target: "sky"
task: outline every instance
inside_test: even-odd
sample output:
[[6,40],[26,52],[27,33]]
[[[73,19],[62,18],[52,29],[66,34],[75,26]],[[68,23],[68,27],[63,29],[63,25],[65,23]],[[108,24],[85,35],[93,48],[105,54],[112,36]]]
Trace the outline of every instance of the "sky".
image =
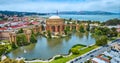
[[48,12],[56,12],[57,10],[60,11],[104,11],[115,12],[119,13],[118,12],[120,13],[120,0],[0,0],[0,10],[5,10],[14,11],[29,12],[37,12],[41,13]]

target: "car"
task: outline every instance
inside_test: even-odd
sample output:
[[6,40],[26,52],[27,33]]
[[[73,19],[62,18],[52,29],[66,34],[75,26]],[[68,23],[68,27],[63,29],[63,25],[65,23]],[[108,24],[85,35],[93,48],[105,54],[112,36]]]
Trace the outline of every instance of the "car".
[[70,63],[74,63],[72,60]]
[[94,57],[94,55],[90,55],[90,57]]
[[75,61],[78,61],[78,59],[75,59]]
[[83,58],[81,57],[77,58],[79,59]]

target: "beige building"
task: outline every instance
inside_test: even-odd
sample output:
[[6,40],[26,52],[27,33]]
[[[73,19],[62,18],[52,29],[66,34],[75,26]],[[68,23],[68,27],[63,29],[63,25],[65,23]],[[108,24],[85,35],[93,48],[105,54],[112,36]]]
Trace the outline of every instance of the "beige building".
[[46,30],[48,31],[49,29],[50,32],[54,32],[56,34],[60,33],[64,31],[64,20],[62,19],[58,16],[50,16],[52,17],[48,17],[50,18],[46,20]]
[[25,30],[24,31],[24,32],[28,42],[30,43],[31,31],[32,30],[27,30],[29,29]]
[[5,32],[0,32],[0,40],[5,40],[3,39],[7,40],[5,39],[9,40],[9,32],[7,31]]

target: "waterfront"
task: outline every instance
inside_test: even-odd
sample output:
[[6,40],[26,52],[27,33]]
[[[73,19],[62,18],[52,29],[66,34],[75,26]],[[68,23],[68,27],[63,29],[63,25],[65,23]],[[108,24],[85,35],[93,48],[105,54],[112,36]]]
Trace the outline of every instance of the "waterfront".
[[[38,41],[37,43],[26,46],[21,47],[15,50],[14,50],[7,55],[11,58],[22,57],[23,57],[30,60],[35,59],[41,59],[45,60],[50,58],[56,55],[61,54],[68,54],[69,50],[72,46],[77,44],[90,45],[95,43],[95,39],[91,37],[91,34],[89,33],[83,33],[85,34],[81,33],[74,33],[69,37],[62,38],[56,39],[48,39],[44,37],[40,36],[42,37],[38,37]],[[26,50],[26,53],[23,51]]]
[[[87,20],[96,21],[105,22],[107,20],[116,18],[120,19],[120,15],[58,15],[62,18],[67,19],[71,18],[75,20]],[[52,15],[44,15],[46,16],[41,16],[44,17],[50,17]]]

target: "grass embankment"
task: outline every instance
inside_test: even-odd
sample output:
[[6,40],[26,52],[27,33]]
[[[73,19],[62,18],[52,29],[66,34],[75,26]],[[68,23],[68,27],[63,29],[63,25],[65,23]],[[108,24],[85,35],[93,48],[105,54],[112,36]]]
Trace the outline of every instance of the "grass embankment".
[[0,40],[0,42],[9,43],[9,40]]
[[[93,46],[90,46],[84,49],[81,49],[81,48],[84,48],[84,46],[79,45],[74,47],[74,48],[78,48],[80,53],[78,55],[75,55],[74,54],[68,57],[62,57],[62,58],[57,59],[50,62],[49,63],[66,63],[68,61],[74,58],[76,58],[76,57],[80,56],[98,47],[98,46],[94,45]],[[34,62],[34,63],[45,63],[45,62]],[[46,63],[47,63],[47,62]]]

